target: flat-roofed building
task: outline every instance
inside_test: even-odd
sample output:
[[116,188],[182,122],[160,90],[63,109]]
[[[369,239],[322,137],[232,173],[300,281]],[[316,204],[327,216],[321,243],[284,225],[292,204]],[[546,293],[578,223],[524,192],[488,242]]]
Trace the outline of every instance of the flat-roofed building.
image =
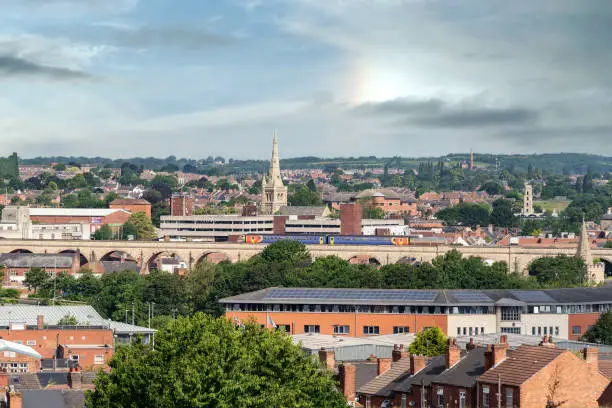
[[92,209],[82,208],[29,208],[29,215],[32,223],[49,224],[90,224],[90,233],[93,234],[105,224],[112,228],[119,229],[130,217],[132,213],[124,209],[114,209],[96,208]]
[[438,326],[447,335],[476,336],[499,332],[503,333],[551,336],[562,339],[576,340],[595,324],[601,313],[612,309],[612,286],[605,287],[538,290],[421,290],[399,289],[339,289],[317,288],[270,288],[222,299],[227,318],[247,321],[251,318],[264,325],[269,325],[271,321],[286,328],[290,334],[314,333],[358,337],[374,335],[412,333],[419,332],[428,327]]

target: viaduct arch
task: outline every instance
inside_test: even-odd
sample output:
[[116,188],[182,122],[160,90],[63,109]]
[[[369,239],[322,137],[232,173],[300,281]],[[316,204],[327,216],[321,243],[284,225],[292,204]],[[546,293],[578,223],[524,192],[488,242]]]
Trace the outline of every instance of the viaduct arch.
[[[155,256],[161,253],[172,253],[183,259],[190,269],[200,261],[212,257],[232,262],[245,261],[256,255],[263,249],[265,245],[257,245],[233,243],[143,241],[95,241],[31,240],[0,240],[0,253],[13,253],[22,252],[41,253],[80,252],[85,259],[91,262],[98,261],[110,253],[121,251],[127,254],[135,260],[143,267]],[[486,260],[507,262],[510,272],[524,273],[530,262],[538,258],[554,256],[561,254],[572,255],[576,254],[576,249],[551,247],[542,248],[524,247],[472,247],[438,246],[409,246],[405,247],[385,246],[311,245],[307,247],[314,258],[334,255],[346,260],[359,256],[365,256],[369,259],[375,259],[380,265],[393,264],[407,258],[415,262],[428,262],[454,248],[466,256],[476,256]],[[612,271],[612,249],[602,249],[591,250],[593,258],[598,258],[609,264]]]

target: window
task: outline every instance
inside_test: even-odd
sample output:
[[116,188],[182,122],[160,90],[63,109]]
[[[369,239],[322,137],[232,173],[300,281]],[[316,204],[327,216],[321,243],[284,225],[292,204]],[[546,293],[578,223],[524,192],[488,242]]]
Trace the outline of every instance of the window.
[[467,333],[466,327],[463,327],[463,335],[465,336]]
[[557,325],[555,328],[555,336],[559,336],[559,328]]
[[79,360],[79,355],[75,354],[74,354],[70,356],[71,360],[74,361],[78,362]]
[[547,332],[547,328],[545,325],[543,328],[543,334],[545,335],[549,334]]
[[27,340],[26,343],[29,346],[35,346],[36,344],[36,340]]
[[542,329],[540,325],[538,328],[538,336],[541,336],[542,332]]
[[532,335],[534,335],[535,337],[536,333],[536,328],[535,327],[536,326],[532,327]]
[[513,408],[513,389],[511,388],[507,388],[506,391],[506,408]]
[[552,335],[553,335],[553,326],[550,326],[549,329],[549,334]]
[[104,355],[95,355],[94,358],[94,364],[97,365],[103,365],[104,363]]
[[483,327],[479,328],[481,329],[480,332],[482,334],[484,334],[485,330],[485,328]]
[[572,326],[572,335],[580,335],[581,333],[581,327],[579,326]]
[[442,387],[438,387],[437,390],[437,405],[439,408],[443,408],[445,407],[444,402],[444,390]]
[[502,333],[519,334],[521,334],[520,329],[521,331],[520,327],[502,327],[501,330]]
[[521,316],[521,308],[519,307],[502,307],[501,316],[501,320],[504,321],[516,321],[520,320]]
[[368,335],[379,334],[379,326],[364,326],[363,331],[364,334]]
[[487,386],[483,386],[482,391],[482,407],[485,408],[489,408],[489,387]]
[[348,325],[336,325],[334,326],[333,327],[333,333],[336,334],[349,334],[350,330]]
[[318,325],[304,325],[304,333],[320,333],[320,326]]
[[461,335],[461,327],[457,327],[457,335]]
[[286,333],[290,333],[290,325],[280,324],[278,324],[276,329],[277,331],[281,331]]
[[393,329],[393,334],[402,334],[409,333],[409,327],[407,326],[394,326]]

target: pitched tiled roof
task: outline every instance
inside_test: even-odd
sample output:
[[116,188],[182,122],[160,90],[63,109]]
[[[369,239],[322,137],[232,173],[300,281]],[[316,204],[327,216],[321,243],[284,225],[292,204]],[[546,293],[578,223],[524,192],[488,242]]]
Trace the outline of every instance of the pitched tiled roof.
[[376,377],[361,387],[357,389],[357,393],[362,394],[384,396],[388,396],[392,391],[392,383],[403,375],[409,374],[410,370],[410,358],[405,358],[391,364],[391,368],[382,374]]
[[536,346],[522,345],[509,353],[508,357],[496,366],[483,374],[478,380],[480,382],[497,383],[500,378],[503,384],[509,385],[520,386],[534,375],[544,368],[562,354],[569,351],[561,349],[555,348]]
[[599,360],[598,364],[599,368],[599,370],[603,375],[612,380],[612,360]]
[[457,363],[451,368],[446,370],[431,381],[435,383],[451,385],[469,388],[475,384],[477,378],[484,373],[485,369],[484,364],[484,357],[485,347],[478,347],[469,352]]
[[7,268],[68,268],[72,267],[76,254],[72,253],[60,254],[42,254],[20,253],[12,253],[8,254],[0,254],[0,265],[3,265]]
[[407,375],[401,376],[391,385],[392,391],[405,392],[410,392],[413,386],[429,386],[435,378],[446,370],[446,355],[443,354],[429,359],[425,368],[421,370],[414,375]]

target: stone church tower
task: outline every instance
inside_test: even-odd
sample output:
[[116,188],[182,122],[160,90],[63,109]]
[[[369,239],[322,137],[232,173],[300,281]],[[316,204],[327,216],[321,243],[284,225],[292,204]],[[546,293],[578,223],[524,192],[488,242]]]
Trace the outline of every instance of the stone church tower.
[[576,256],[583,259],[587,267],[588,280],[595,283],[603,282],[605,279],[605,264],[602,262],[595,263],[591,253],[591,246],[590,239],[587,232],[586,224],[583,220]]
[[273,147],[269,174],[266,178],[265,174],[262,179],[261,214],[269,215],[275,214],[282,206],[287,206],[287,188],[283,184],[280,172],[280,168],[278,150],[277,135],[275,130],[273,141]]

